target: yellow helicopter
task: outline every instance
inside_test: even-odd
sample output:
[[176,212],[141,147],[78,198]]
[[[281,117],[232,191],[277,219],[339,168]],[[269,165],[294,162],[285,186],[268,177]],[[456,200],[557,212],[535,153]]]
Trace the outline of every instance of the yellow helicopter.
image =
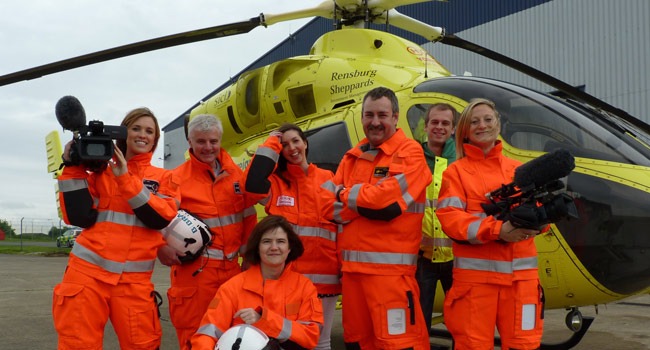
[[[484,97],[495,101],[502,116],[501,138],[507,155],[525,162],[557,148],[567,149],[575,156],[576,167],[566,180],[566,189],[574,198],[580,219],[558,221],[549,232],[535,238],[539,254],[539,273],[546,292],[546,308],[551,309],[567,308],[567,326],[576,333],[565,345],[575,344],[587,331],[593,319],[581,316],[578,307],[608,303],[637,294],[650,292],[650,259],[646,258],[650,240],[645,232],[650,220],[650,126],[620,110],[569,85],[523,64],[399,13],[395,7],[424,2],[420,0],[328,0],[315,7],[277,15],[262,14],[249,20],[164,37],[98,52],[6,75],[0,77],[0,86],[90,64],[167,47],[247,32],[257,27],[300,18],[319,16],[332,19],[339,29],[326,33],[315,42],[308,54],[282,60],[241,74],[233,84],[213,95],[191,111],[190,117],[202,113],[218,114],[224,122],[223,145],[243,169],[258,145],[283,122],[294,122],[306,130],[312,151],[308,160],[325,168],[335,169],[344,152],[364,137],[360,121],[361,100],[366,91],[377,86],[388,86],[398,94],[401,113],[398,126],[414,138],[423,142],[422,117],[428,105],[444,101],[461,111],[471,98]],[[554,96],[493,79],[454,76],[417,44],[385,32],[366,28],[369,23],[388,24],[417,34],[431,41],[463,48],[496,60],[535,77],[562,92],[562,96]],[[57,134],[47,139],[51,170],[58,169],[61,152]],[[443,296],[440,290],[435,303],[439,311]]]

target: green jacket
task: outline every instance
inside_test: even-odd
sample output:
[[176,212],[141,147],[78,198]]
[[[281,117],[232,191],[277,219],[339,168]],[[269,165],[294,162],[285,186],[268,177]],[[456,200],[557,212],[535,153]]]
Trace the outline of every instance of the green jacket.
[[426,202],[425,211],[422,223],[422,239],[420,247],[424,257],[430,259],[434,262],[447,262],[453,260],[452,246],[452,242],[442,230],[440,223],[435,213],[437,205],[437,201],[442,179],[442,175],[448,165],[455,161],[456,155],[455,142],[453,138],[448,139],[443,148],[442,157],[437,157],[429,148],[425,141],[422,145],[427,163],[432,173],[432,181],[426,190]]

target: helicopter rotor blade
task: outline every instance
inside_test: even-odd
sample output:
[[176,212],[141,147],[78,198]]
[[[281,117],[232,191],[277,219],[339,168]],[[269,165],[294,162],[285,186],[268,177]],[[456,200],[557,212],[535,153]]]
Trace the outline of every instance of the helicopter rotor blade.
[[601,100],[550,75],[509,57],[486,48],[461,38],[453,34],[446,34],[438,41],[441,43],[467,50],[485,57],[505,65],[543,82],[563,92],[577,100],[588,104],[618,116],[630,123],[645,130],[648,130],[648,125],[624,111]]
[[255,17],[245,21],[195,30],[138,42],[67,59],[0,76],[0,86],[11,84],[16,82],[38,78],[47,75],[106,61],[170,47],[192,43],[210,39],[246,33],[258,26],[262,24],[262,15],[259,17]]
[[373,20],[373,22],[378,24],[385,23],[413,33],[421,36],[430,41],[438,41],[444,34],[444,29],[440,27],[435,27],[400,13],[396,9],[391,9]]

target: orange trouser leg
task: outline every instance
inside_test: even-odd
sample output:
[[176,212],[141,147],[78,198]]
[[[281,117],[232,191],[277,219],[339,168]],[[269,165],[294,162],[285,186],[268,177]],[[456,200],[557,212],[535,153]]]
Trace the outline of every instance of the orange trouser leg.
[[543,331],[543,319],[541,318],[543,311],[543,292],[538,280],[527,280],[523,281],[514,281],[511,288],[503,288],[499,298],[499,311],[497,315],[497,327],[502,343],[502,350],[512,349],[525,350],[539,348]]
[[190,338],[197,330],[210,302],[221,285],[233,276],[241,272],[241,268],[236,262],[226,261],[210,261],[207,266],[203,267],[200,272],[196,273],[204,262],[200,259],[188,264],[173,266],[171,272],[171,286],[167,293],[169,303],[170,319],[175,328],[181,350],[188,350],[190,345]]
[[109,316],[108,300],[112,286],[98,281],[75,270],[68,268],[61,283],[55,286],[53,293],[52,313],[55,327],[58,334],[58,350],[102,349],[103,343],[104,328]]
[[494,348],[494,332],[496,323],[500,285],[470,283],[454,280],[451,288],[445,298],[443,315],[446,327],[454,338],[455,350],[486,350]]
[[141,283],[120,283],[113,288],[109,302],[110,318],[112,325],[115,330],[122,350],[131,349],[153,350],[159,348],[161,343],[162,333],[156,301],[153,294],[154,288],[153,284],[148,280]]
[[345,343],[358,342],[362,349],[399,349],[412,348],[416,350],[426,350],[430,348],[429,339],[419,301],[419,290],[414,276],[389,276],[360,274],[344,272],[342,277],[343,295],[343,317],[344,339]]

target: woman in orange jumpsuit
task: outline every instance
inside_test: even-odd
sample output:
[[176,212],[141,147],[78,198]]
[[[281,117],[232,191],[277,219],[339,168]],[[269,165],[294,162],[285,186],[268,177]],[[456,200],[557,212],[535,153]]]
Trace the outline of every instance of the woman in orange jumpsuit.
[[151,159],[160,136],[160,130],[154,114],[146,108],[138,108],[128,113],[121,124],[127,128],[127,140],[119,140],[112,159],[106,167],[88,171],[83,162],[72,164],[70,152],[72,142],[67,144],[63,158],[65,167],[58,179],[60,201],[64,222],[85,228],[72,249],[62,282],[54,288],[52,313],[58,336],[58,349],[102,349],[104,328],[109,317],[116,332],[122,349],[158,349],[162,340],[154,288],[151,279],[158,248],[166,244],[159,230],[167,226],[178,210],[178,185],[167,170],[151,166]]
[[285,123],[276,131],[272,132],[268,139],[258,149],[246,173],[245,189],[264,205],[267,214],[284,216],[293,226],[305,248],[305,254],[292,265],[294,269],[308,277],[315,285],[323,305],[325,323],[316,350],[328,350],[332,347],[330,339],[337,299],[341,292],[340,271],[336,250],[337,225],[322,218],[320,200],[317,192],[321,185],[333,178],[333,172],[321,168],[307,162],[308,144],[306,136],[300,128],[293,124]]
[[502,349],[536,349],[540,346],[543,322],[543,292],[539,281],[537,267],[537,254],[533,238],[540,231],[515,227],[508,221],[503,222],[485,214],[480,204],[489,202],[485,194],[513,181],[515,168],[522,163],[505,157],[502,153],[502,142],[497,140],[500,130],[499,115],[493,102],[483,99],[471,100],[461,115],[456,131],[457,161],[451,164],[444,173],[436,213],[444,230],[453,241],[454,264],[452,288],[446,296],[444,304],[444,322],[455,340],[455,350],[470,350],[494,349],[494,329],[496,325],[502,342]]
[[271,215],[261,220],[254,228],[247,243],[245,255],[246,261],[251,264],[249,269],[232,278],[221,286],[210,304],[197,332],[192,338],[192,350],[213,350],[219,338],[231,327],[243,323],[253,325],[271,338],[278,339],[282,348],[293,349],[313,349],[317,344],[323,321],[321,302],[317,297],[316,289],[309,279],[291,268],[291,263],[301,256],[304,250],[301,240],[294,231],[291,224],[283,217]]

